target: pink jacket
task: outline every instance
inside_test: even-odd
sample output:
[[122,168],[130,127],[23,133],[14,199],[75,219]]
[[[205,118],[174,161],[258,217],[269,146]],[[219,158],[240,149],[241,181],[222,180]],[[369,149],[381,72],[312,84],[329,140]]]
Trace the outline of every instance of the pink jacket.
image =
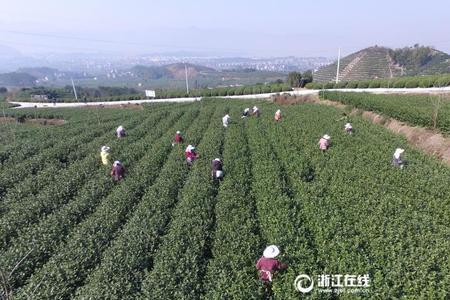
[[320,150],[327,150],[329,145],[329,141],[324,138],[321,138],[319,141],[319,146]]

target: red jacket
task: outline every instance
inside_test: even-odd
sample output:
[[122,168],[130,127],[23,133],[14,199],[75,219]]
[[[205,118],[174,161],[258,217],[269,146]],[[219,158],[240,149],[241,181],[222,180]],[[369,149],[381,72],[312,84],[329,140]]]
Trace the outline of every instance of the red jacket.
[[119,180],[123,178],[125,174],[125,168],[121,165],[117,165],[112,168],[112,170],[111,174],[115,180]]
[[283,263],[276,259],[272,258],[261,257],[258,261],[255,267],[259,270],[259,274],[260,280],[265,281],[272,281],[273,274],[277,271],[282,270],[287,268],[287,265]]
[[175,143],[179,143],[183,142],[183,139],[181,135],[180,134],[176,134],[174,140]]
[[186,151],[185,154],[186,159],[195,160],[198,156],[199,155],[195,152],[191,151]]

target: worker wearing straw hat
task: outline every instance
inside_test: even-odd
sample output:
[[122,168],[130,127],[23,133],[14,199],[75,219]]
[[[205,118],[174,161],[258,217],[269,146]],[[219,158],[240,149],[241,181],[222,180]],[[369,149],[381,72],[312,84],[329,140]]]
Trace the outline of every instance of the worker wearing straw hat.
[[172,146],[176,146],[175,145],[183,142],[183,138],[180,131],[176,131],[176,134],[172,143]]
[[402,169],[404,167],[405,163],[406,162],[402,161],[401,157],[405,150],[401,148],[397,148],[394,153],[392,161],[392,165],[393,165]]
[[100,154],[101,158],[102,164],[106,166],[107,165],[109,165],[110,147],[106,146],[103,146],[102,145]]
[[252,110],[252,115],[257,116],[255,117],[259,117],[260,116],[260,112],[258,107],[256,106],[254,106]]
[[273,281],[273,277],[276,272],[286,269],[288,266],[275,258],[280,254],[279,248],[275,245],[267,246],[263,252],[263,256],[256,262],[256,267],[259,272],[259,276],[260,280],[264,283],[267,296],[271,295],[271,282]]
[[212,173],[212,178],[215,179],[221,180],[223,177],[223,167],[222,162],[219,158],[215,158],[211,163]]
[[194,160],[195,161],[199,156],[200,155],[196,152],[196,148],[194,146],[190,145],[189,144],[185,150],[185,154],[186,162],[187,162],[189,166],[191,166]]
[[117,182],[123,179],[125,174],[125,169],[120,161],[115,161],[112,168],[111,175],[113,178],[113,180]]
[[351,124],[352,123],[346,123],[344,127],[344,129],[346,132],[346,133],[351,135],[352,133],[353,135],[353,128]]
[[325,134],[319,141],[319,149],[323,152],[327,150],[329,148],[330,144],[331,137],[327,134]]
[[230,118],[229,114],[226,114],[222,119],[223,125],[224,127],[228,127],[229,122]]
[[122,125],[120,126],[116,129],[116,134],[118,138],[126,137],[124,136],[126,135],[124,127]]
[[278,109],[275,114],[275,121],[277,121],[281,120],[281,111],[282,110]]
[[242,114],[242,117],[240,118],[245,118],[249,116],[250,108],[245,108]]

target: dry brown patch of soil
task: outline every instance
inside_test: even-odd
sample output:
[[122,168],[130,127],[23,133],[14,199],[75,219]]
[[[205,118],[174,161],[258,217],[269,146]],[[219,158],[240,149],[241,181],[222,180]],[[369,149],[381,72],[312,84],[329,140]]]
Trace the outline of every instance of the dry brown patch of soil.
[[30,119],[26,118],[21,122],[19,122],[17,118],[11,117],[0,117],[0,123],[25,123],[39,125],[61,125],[66,123],[66,121],[62,119],[48,119],[42,118]]
[[313,103],[317,101],[319,101],[319,99],[317,95],[274,95],[276,96],[271,96],[271,101],[278,104],[285,105],[289,105],[303,103]]
[[89,109],[101,109],[105,108],[124,109],[129,109],[142,110],[145,108],[140,104],[135,104],[129,103],[131,104],[126,104],[108,105],[89,105],[80,107],[80,108]]

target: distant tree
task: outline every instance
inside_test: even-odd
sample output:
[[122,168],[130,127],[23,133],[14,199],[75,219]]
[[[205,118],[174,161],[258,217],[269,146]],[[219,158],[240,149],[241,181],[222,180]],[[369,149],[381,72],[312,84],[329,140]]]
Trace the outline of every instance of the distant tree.
[[3,94],[8,92],[7,88],[5,87],[0,87],[0,94]]
[[282,84],[285,82],[281,79],[278,79],[272,83],[278,84]]
[[300,86],[300,82],[302,78],[302,76],[300,72],[290,72],[288,75],[287,83],[292,87],[298,87]]
[[306,71],[302,74],[302,78],[306,83],[313,82],[313,75],[312,70],[308,70]]

